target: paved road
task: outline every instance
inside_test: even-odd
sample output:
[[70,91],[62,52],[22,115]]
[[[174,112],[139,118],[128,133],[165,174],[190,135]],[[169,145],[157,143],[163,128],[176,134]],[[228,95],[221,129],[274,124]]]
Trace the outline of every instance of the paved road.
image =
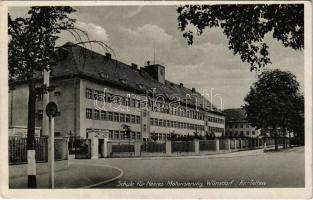
[[123,188],[144,187],[164,187],[168,188],[185,187],[210,187],[214,188],[221,187],[304,187],[304,149],[301,147],[279,152],[275,152],[248,154],[243,152],[242,154],[238,153],[233,156],[222,155],[219,157],[214,156],[181,158],[161,159],[151,159],[147,158],[139,159],[134,159],[130,158],[124,159],[116,159],[112,158],[108,159],[93,160],[92,164],[104,164],[118,167],[124,171],[124,176],[119,180],[111,183],[98,186],[98,187],[105,188],[119,187]]

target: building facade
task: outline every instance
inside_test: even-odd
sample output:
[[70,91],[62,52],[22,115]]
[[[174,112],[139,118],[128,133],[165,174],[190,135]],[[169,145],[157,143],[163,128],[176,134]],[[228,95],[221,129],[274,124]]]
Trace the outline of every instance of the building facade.
[[260,129],[257,129],[254,127],[247,121],[245,112],[244,110],[240,108],[235,108],[237,109],[226,109],[223,111],[226,117],[226,122],[225,126],[226,130],[226,137],[231,137],[229,138],[236,137],[243,137],[243,136],[252,138],[259,137],[261,133]]
[[[112,58],[110,54],[102,55],[78,46],[66,47],[59,50],[59,56],[58,65],[54,67],[50,77],[50,84],[56,86],[55,90],[49,93],[50,100],[57,103],[60,113],[55,119],[55,136],[74,136],[82,138],[88,138],[95,133],[102,134],[110,140],[123,140],[127,138],[123,125],[131,127],[131,140],[148,140],[155,135],[158,140],[165,140],[172,134],[181,136],[199,134],[213,133],[217,135],[225,135],[225,116],[206,99],[193,88],[189,89],[180,84],[173,83],[165,79],[165,67],[157,64],[149,65],[139,68],[134,64],[128,65]],[[27,118],[28,89],[26,83],[17,81],[13,84],[15,89],[9,91],[9,126],[27,126]],[[42,103],[42,95],[37,95],[36,114],[36,127],[41,127],[44,109]],[[42,84],[42,77],[40,74],[37,81],[38,86]],[[84,51],[84,56],[79,55]]]

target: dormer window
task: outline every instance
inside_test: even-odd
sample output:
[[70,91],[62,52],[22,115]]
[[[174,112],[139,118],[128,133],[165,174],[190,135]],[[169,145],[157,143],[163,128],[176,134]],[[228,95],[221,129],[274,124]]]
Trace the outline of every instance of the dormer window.
[[126,79],[120,79],[120,81],[122,84],[126,84],[127,80],[126,82]]
[[143,84],[138,84],[136,85],[140,88],[138,89],[143,89]]
[[108,74],[104,73],[105,72],[100,72],[99,75],[101,78],[106,78],[107,79],[108,78]]

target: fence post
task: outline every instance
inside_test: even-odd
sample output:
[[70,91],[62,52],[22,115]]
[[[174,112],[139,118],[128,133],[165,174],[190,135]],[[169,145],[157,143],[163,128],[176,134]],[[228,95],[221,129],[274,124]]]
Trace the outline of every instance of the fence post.
[[230,139],[227,139],[228,145],[228,151],[232,150],[231,149],[231,143]]
[[94,136],[91,138],[91,159],[98,159],[98,138]]
[[234,139],[234,150],[237,150],[237,141],[238,140]]
[[108,138],[104,138],[103,151],[103,155],[106,159],[108,156]]
[[171,141],[166,141],[166,155],[169,156],[171,155],[172,151],[171,146],[172,148],[171,143],[172,145]]
[[216,141],[216,152],[219,152],[219,148],[220,150],[219,145],[219,141],[220,143],[219,139],[214,140]]
[[135,156],[138,157],[140,156],[141,150],[141,146],[140,142],[135,142],[134,145]]
[[242,139],[240,139],[240,150],[242,150]]
[[107,142],[107,157],[110,157],[112,152],[112,143]]
[[195,154],[198,155],[200,154],[199,145],[199,140],[197,139],[194,140],[195,148]]

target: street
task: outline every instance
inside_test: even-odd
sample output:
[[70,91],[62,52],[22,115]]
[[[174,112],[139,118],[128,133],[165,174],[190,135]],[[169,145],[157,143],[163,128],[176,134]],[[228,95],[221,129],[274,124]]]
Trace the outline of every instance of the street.
[[[304,187],[304,147],[299,147],[279,152],[255,153],[248,154],[244,152],[217,156],[193,157],[161,158],[154,159],[148,158],[116,158],[93,160],[86,161],[91,165],[97,165],[101,164],[114,166],[123,170],[124,174],[122,178],[108,184],[98,185],[97,188],[112,188],[157,187],[175,188],[176,187],[213,187],[211,188],[227,187]],[[82,161],[73,161],[77,163]]]

